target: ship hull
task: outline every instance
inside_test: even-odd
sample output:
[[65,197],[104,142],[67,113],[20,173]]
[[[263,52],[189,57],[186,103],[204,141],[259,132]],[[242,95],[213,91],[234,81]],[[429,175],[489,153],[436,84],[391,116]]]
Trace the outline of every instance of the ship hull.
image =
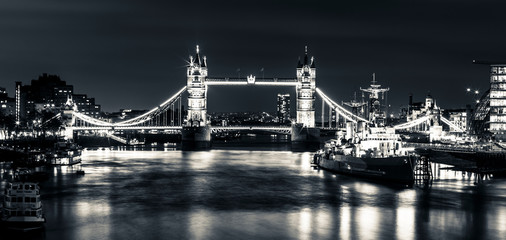
[[7,220],[3,220],[1,221],[1,225],[5,228],[18,231],[24,231],[24,232],[28,231],[32,231],[36,230],[41,229],[44,227],[45,219],[43,218],[39,218],[31,217],[34,219],[27,219]]
[[74,165],[80,163],[81,163],[81,157],[79,156],[76,156],[72,157],[55,157],[50,160],[50,165],[61,166],[59,165],[67,166]]
[[416,158],[408,156],[380,158],[360,158],[344,155],[334,155],[334,159],[329,159],[322,156],[316,156],[316,163],[320,168],[337,173],[360,177],[364,178],[368,178],[411,186],[414,182],[414,170],[416,163]]

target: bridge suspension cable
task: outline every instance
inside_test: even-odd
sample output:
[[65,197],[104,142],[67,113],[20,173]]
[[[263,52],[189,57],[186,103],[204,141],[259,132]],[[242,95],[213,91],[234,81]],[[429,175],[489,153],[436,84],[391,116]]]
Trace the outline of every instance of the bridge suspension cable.
[[[425,123],[431,119],[432,115],[427,115],[420,118],[404,123],[399,124],[394,126],[394,129],[405,129],[414,127],[421,124]],[[466,132],[461,127],[453,123],[447,119],[441,116],[440,117],[441,121],[446,124],[452,128],[456,130],[456,132]]]
[[355,123],[358,121],[370,122],[369,121],[352,113],[346,109],[335,102],[326,95],[318,88],[316,88],[316,91],[321,98],[338,113],[346,119]]
[[419,125],[426,122],[430,119],[431,115],[427,115],[420,118],[404,123],[403,123],[393,126],[394,129],[404,129],[411,128],[415,126]]
[[141,124],[147,121],[152,119],[158,115],[168,110],[173,104],[176,100],[180,98],[182,93],[188,88],[185,86],[170,98],[168,99],[158,106],[143,114],[134,118],[127,120],[119,122],[114,123],[108,122],[91,117],[76,111],[73,112],[73,115],[83,121],[93,125],[105,127],[125,127],[137,125]]
[[93,125],[102,126],[113,127],[114,124],[109,122],[107,122],[97,119],[94,118],[78,112],[77,111],[73,111],[72,114],[77,118],[83,121]]
[[447,119],[441,116],[440,118],[442,122],[443,122],[448,125],[452,128],[456,130],[456,132],[465,132],[465,130],[464,130],[459,126],[453,123]]
[[46,121],[42,123],[41,123],[38,125],[39,127],[43,126],[52,121],[52,120],[61,116],[61,113],[59,113],[57,114]]
[[180,97],[180,96],[187,88],[187,86],[185,86],[181,89],[175,94],[157,107],[154,108],[144,114],[128,120],[116,123],[116,126],[130,126],[142,123],[148,120],[153,116],[160,114],[162,112],[166,111],[175,100]]

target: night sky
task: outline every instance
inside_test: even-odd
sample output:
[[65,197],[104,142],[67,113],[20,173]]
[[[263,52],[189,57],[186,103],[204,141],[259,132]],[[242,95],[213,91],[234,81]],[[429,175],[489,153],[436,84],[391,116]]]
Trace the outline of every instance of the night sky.
[[[488,66],[472,64],[472,59],[506,61],[506,3],[499,1],[318,1],[195,1],[65,0],[21,0],[9,1],[5,0],[0,2],[0,86],[6,87],[10,96],[14,96],[14,81],[22,81],[25,85],[43,73],[56,74],[73,86],[76,93],[84,93],[95,98],[105,111],[116,111],[121,108],[149,109],[161,103],[186,84],[186,62],[189,55],[193,55],[196,44],[200,45],[201,53],[207,57],[210,76],[231,77],[252,74],[262,77],[261,68],[265,77],[294,77],[298,58],[304,55],[304,46],[308,45],[310,55],[315,56],[317,71],[317,86],[338,102],[350,100],[357,89],[369,85],[373,71],[381,85],[391,87],[388,100],[394,110],[407,103],[409,94],[413,93],[415,101],[421,101],[429,91],[443,108],[460,108],[471,102],[473,96],[466,95],[465,89],[469,87],[483,91],[488,90]],[[229,87],[211,86],[209,90],[208,110],[221,112],[244,111],[275,111],[276,92],[294,92],[293,88],[244,87]]]

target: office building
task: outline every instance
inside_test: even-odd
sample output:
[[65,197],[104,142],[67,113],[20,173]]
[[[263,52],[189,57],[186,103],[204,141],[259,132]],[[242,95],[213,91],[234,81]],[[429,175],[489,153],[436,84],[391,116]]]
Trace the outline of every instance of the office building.
[[89,98],[84,94],[74,94],[74,89],[72,85],[68,85],[65,81],[61,80],[59,76],[55,75],[50,75],[45,73],[36,79],[32,80],[30,85],[23,85],[22,82],[16,82],[15,112],[17,125],[18,124],[24,125],[39,117],[41,112],[59,112],[64,106],[68,99],[72,99],[77,106],[79,112],[95,117],[99,117],[101,110],[100,105],[95,104],[95,98]]

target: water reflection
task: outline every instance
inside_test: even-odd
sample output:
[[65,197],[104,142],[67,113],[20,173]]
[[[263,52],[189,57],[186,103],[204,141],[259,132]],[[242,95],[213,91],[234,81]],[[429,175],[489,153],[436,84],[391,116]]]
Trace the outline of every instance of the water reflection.
[[396,210],[395,217],[396,227],[395,225],[396,232],[395,232],[397,240],[398,239],[414,239],[414,234],[415,210],[411,207],[398,207]]
[[[167,151],[101,151],[85,151],[82,167],[86,172],[86,176],[77,176],[73,168],[60,167],[48,169],[53,174],[49,180],[41,184],[43,202],[47,220],[45,236],[49,239],[295,239],[431,239],[466,238],[495,239],[503,237],[506,232],[506,181],[494,179],[477,184],[474,176],[448,170],[442,165],[433,165],[434,182],[429,188],[400,188],[312,169],[309,163],[311,153],[295,153],[286,151],[218,150],[195,152]],[[0,164],[2,179],[6,179],[10,172],[8,164]],[[2,191],[6,180],[1,181]]]

